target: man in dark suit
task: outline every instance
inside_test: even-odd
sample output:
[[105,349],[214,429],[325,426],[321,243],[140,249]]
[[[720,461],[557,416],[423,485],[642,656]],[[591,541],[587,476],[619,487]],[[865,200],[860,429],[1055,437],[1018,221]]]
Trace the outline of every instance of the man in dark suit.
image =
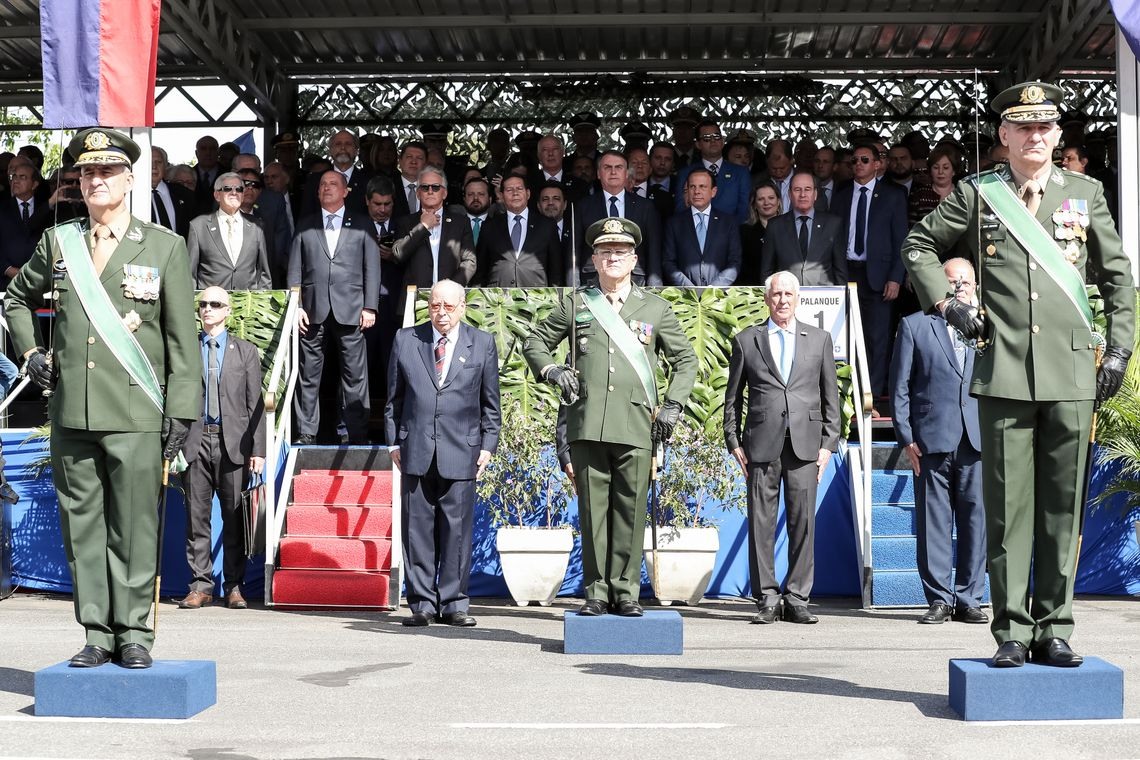
[[847,264],[849,280],[857,284],[860,307],[869,355],[872,391],[878,398],[887,394],[887,377],[891,350],[893,308],[905,275],[904,265],[900,255],[902,243],[907,234],[907,199],[904,191],[895,184],[876,179],[882,162],[874,145],[860,144],[854,150],[854,182],[836,189],[830,209],[844,220],[847,243]]
[[675,149],[675,164],[678,169],[693,163],[700,162],[699,146],[695,142],[696,128],[701,119],[700,114],[690,106],[686,105],[680,107],[668,115],[668,120],[672,128],[671,143]]
[[152,146],[151,182],[152,188],[152,202],[151,221],[174,231],[185,239],[189,235],[189,223],[196,215],[196,204],[194,193],[181,185],[166,183],[165,176],[169,166],[167,153],[162,147]]
[[554,134],[546,134],[539,140],[537,150],[539,165],[541,172],[541,180],[547,182],[552,181],[560,183],[564,190],[564,194],[568,202],[575,202],[589,193],[589,184],[570,173],[564,166],[565,151],[562,139]]
[[[718,193],[713,203],[714,211],[732,215],[741,223],[749,218],[752,184],[748,169],[725,160],[722,155],[724,137],[718,124],[711,120],[704,120],[697,127],[697,147],[701,157],[680,169],[677,176],[677,188],[684,189],[689,172],[700,165],[710,171],[717,180]],[[687,205],[683,192],[677,192],[675,203],[677,212],[683,210]]]
[[187,243],[190,260],[191,275],[199,289],[215,285],[231,290],[269,289],[272,285],[265,236],[259,224],[251,217],[242,214],[240,210],[244,189],[240,176],[232,171],[219,176],[215,181],[214,198],[218,205],[218,212],[198,217],[191,222]]
[[561,247],[555,223],[529,207],[530,192],[523,177],[511,175],[503,178],[500,188],[505,213],[495,215],[483,227],[476,250],[479,269],[475,281],[481,285],[503,288],[524,287],[545,287],[561,283],[562,269]]
[[370,231],[377,243],[380,259],[380,299],[374,328],[365,332],[369,363],[369,387],[374,409],[384,408],[376,404],[386,398],[387,374],[388,361],[395,334],[400,325],[400,315],[397,310],[403,276],[401,267],[393,258],[393,246],[396,239],[393,215],[395,196],[393,181],[384,175],[378,174],[370,180],[368,190],[368,211],[371,223]]
[[[769,624],[781,618],[792,623],[815,623],[818,619],[807,610],[814,573],[814,525],[817,487],[832,452],[837,449],[839,433],[838,387],[830,333],[794,319],[799,302],[799,284],[790,272],[777,272],[765,282],[765,299],[771,316],[763,324],[746,329],[733,338],[724,408],[724,427],[727,447],[747,475],[750,554],[750,582],[759,610],[752,623]],[[788,536],[788,570],[782,590],[775,574],[774,548],[781,482],[784,490]],[[743,417],[745,389],[748,393],[748,418]]]
[[686,189],[690,203],[689,212],[678,212],[668,219],[665,226],[663,264],[665,281],[672,285],[686,287],[729,287],[736,281],[742,260],[741,242],[739,221],[734,216],[713,211],[710,207],[718,192],[712,173],[702,167],[697,167],[687,174]]
[[[359,153],[359,142],[356,134],[347,130],[341,130],[334,133],[328,140],[328,155],[333,165],[333,169],[342,174],[345,178],[349,193],[345,200],[345,205],[351,214],[361,217],[366,213],[366,190],[368,181],[372,176],[370,172],[356,165]],[[302,216],[308,216],[317,212],[321,206],[318,194],[321,175],[313,172],[307,180],[302,202]]]
[[42,183],[38,171],[32,162],[21,156],[16,156],[10,161],[8,173],[11,184],[11,196],[0,201],[0,228],[4,233],[0,240],[0,263],[3,267],[3,285],[16,276],[19,270],[31,257],[44,231],[53,221],[53,212],[48,203],[37,200],[36,191]]
[[302,231],[293,240],[287,280],[289,287],[300,291],[302,308],[298,312],[298,325],[301,336],[300,386],[297,393],[295,412],[300,444],[315,443],[319,422],[318,396],[327,345],[335,341],[340,351],[343,416],[350,442],[366,443],[370,405],[368,389],[368,369],[363,331],[372,327],[375,321],[379,297],[379,253],[374,239],[364,224],[358,224],[346,213],[345,204],[349,191],[342,173],[330,169],[321,176],[319,188],[322,218],[309,223],[301,222]]
[[833,285],[841,286],[847,283],[846,241],[841,218],[817,209],[818,191],[813,174],[798,170],[791,180],[792,210],[774,218],[768,224],[761,253],[761,275],[765,278],[780,270],[792,271],[803,286]]
[[[641,230],[641,240],[636,249],[637,259],[632,275],[634,283],[640,285],[661,286],[663,282],[661,267],[661,236],[660,221],[651,202],[626,192],[626,184],[629,176],[627,159],[619,151],[606,151],[598,158],[597,171],[601,191],[583,198],[575,205],[575,234],[578,252],[586,251],[585,234],[593,223],[608,216],[629,219]],[[577,284],[579,275],[584,284],[597,275],[592,259],[579,260],[580,273],[568,272],[567,280],[568,284]]]
[[556,235],[559,242],[561,254],[565,263],[562,271],[563,275],[571,266],[569,259],[571,251],[571,236],[573,231],[565,215],[568,205],[562,183],[548,182],[540,186],[536,207],[541,214],[554,222],[556,227]]
[[283,283],[294,227],[288,197],[284,194],[268,187],[262,172],[260,158],[253,154],[240,154],[233,160],[233,171],[241,175],[246,192],[244,197],[243,210],[260,220],[266,237],[274,283]]
[[[893,421],[900,447],[905,451],[916,478],[915,488],[918,568],[929,609],[918,621],[927,624],[940,624],[953,617],[967,623],[988,623],[988,618],[980,608],[985,586],[986,550],[985,514],[981,488],[980,436],[977,400],[968,393],[974,366],[974,352],[940,314],[915,313],[901,319],[891,367],[891,390]],[[960,301],[972,304],[976,285],[972,264],[963,258],[952,258],[943,268]],[[956,564],[954,560],[953,528],[957,527]]]
[[649,150],[649,157],[651,170],[648,180],[649,189],[647,197],[653,202],[662,221],[666,220],[673,213],[676,203],[675,191],[676,185],[676,177],[674,171],[676,163],[676,151],[671,144],[664,142],[658,142]]
[[202,415],[192,424],[183,452],[189,466],[185,478],[187,493],[187,558],[192,576],[189,594],[179,602],[179,608],[195,609],[212,604],[214,588],[211,517],[214,494],[219,496],[222,520],[223,572],[223,594],[227,608],[244,609],[247,605],[241,591],[246,565],[241,498],[247,472],[262,473],[266,446],[261,363],[256,346],[226,332],[226,320],[230,313],[229,295],[222,287],[210,286],[199,295],[198,306],[203,328],[200,338],[202,349],[203,383]]
[[429,303],[430,321],[397,332],[388,372],[388,400],[385,418],[392,460],[401,473],[402,536],[407,602],[412,614],[402,622],[408,626],[425,626],[434,621],[464,627],[477,625],[469,614],[468,581],[470,572],[475,483],[497,448],[500,427],[499,366],[494,336],[464,324],[465,298],[463,286],[445,279],[433,285]]
[[420,211],[417,188],[419,174],[427,164],[427,147],[423,142],[413,141],[404,144],[401,150],[398,163],[399,175],[399,184],[395,187],[393,216],[398,219]]
[[213,203],[212,194],[215,180],[220,173],[228,171],[229,167],[220,167],[219,162],[219,143],[212,135],[204,135],[196,142],[195,149],[196,164],[193,170],[197,177],[194,193],[196,205],[195,216],[211,212]]
[[442,279],[451,279],[465,286],[476,273],[477,264],[471,227],[466,215],[449,213],[444,207],[447,194],[446,179],[441,170],[429,166],[420,171],[416,184],[416,194],[421,211],[397,218],[395,231],[397,239],[393,247],[393,259],[403,266],[404,274],[400,297],[401,314],[407,287],[427,288]]

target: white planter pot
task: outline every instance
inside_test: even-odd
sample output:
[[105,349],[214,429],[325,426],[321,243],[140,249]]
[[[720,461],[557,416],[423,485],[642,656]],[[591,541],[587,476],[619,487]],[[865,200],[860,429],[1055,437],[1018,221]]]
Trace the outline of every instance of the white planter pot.
[[520,606],[526,606],[531,602],[537,602],[542,606],[549,606],[557,594],[564,580],[573,544],[573,533],[570,527],[544,528],[514,527],[498,527],[496,538],[496,545],[500,558],[504,578],[513,599]]
[[675,602],[683,602],[693,606],[700,602],[710,582],[719,546],[719,530],[714,527],[684,528],[680,529],[658,527],[658,543],[660,580],[656,577],[654,562],[651,530],[647,528],[644,539],[644,560],[657,598],[661,604],[667,606]]

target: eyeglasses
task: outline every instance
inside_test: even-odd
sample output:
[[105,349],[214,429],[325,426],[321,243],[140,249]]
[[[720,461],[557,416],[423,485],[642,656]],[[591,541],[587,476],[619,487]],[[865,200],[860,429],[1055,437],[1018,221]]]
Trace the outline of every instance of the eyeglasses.
[[9,174],[7,178],[11,181],[15,181],[20,180],[29,181],[33,179],[33,176],[29,174]]
[[199,310],[208,308],[218,310],[229,307],[228,303],[216,301],[200,301],[198,305]]
[[227,185],[221,187],[217,189],[217,192],[226,193],[240,193],[245,189],[241,186],[231,186]]
[[708,134],[700,137],[699,140],[705,142],[720,142],[724,139],[723,135],[719,134]]
[[617,261],[621,261],[636,255],[636,251],[624,251],[618,250],[604,249],[602,250],[595,250],[593,255],[601,259],[609,259]]
[[876,159],[863,155],[865,156],[855,156],[852,160],[856,163],[860,163],[867,164],[871,163]]
[[251,180],[244,180],[242,185],[246,188],[250,188],[261,189],[264,187],[264,183],[259,181]]
[[463,303],[450,304],[433,302],[429,304],[429,311],[435,313],[442,311],[449,314],[454,313]]
[[421,184],[417,187],[425,192],[429,192],[434,193],[441,192],[445,186],[441,184]]

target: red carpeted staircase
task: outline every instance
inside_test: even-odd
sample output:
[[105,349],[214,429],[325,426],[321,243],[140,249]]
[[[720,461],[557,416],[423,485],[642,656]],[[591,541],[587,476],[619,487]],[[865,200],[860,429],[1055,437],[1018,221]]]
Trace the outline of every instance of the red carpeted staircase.
[[393,599],[391,576],[393,553],[392,528],[393,523],[392,474],[390,470],[354,470],[301,469],[292,480],[292,499],[285,515],[285,534],[280,543],[277,566],[273,574],[272,597],[274,606],[387,608],[396,606],[398,599]]

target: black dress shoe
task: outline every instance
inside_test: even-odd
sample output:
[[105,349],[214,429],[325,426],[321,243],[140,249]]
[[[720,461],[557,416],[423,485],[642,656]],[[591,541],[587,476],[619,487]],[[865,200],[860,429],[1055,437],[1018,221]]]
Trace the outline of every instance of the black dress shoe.
[[145,647],[140,644],[134,643],[129,643],[121,646],[118,651],[118,662],[121,667],[129,669],[146,669],[151,667],[153,663],[152,657]]
[[476,619],[465,612],[459,612],[445,613],[441,616],[440,621],[445,624],[458,627],[472,627],[477,625]]
[[405,618],[401,621],[402,625],[410,627],[424,627],[430,625],[433,617],[423,612],[413,612],[409,617]]
[[1001,644],[992,659],[992,666],[998,668],[1006,668],[1021,667],[1025,664],[1028,652],[1027,646],[1017,641],[1008,641]]
[[314,445],[316,442],[316,436],[308,434],[302,434],[298,436],[297,441],[296,440],[297,445]]
[[971,607],[967,608],[961,608],[955,611],[954,616],[954,620],[965,623],[976,624],[981,624],[988,623],[989,619],[985,612],[979,607]]
[[1079,667],[1083,662],[1083,657],[1072,650],[1063,638],[1049,638],[1035,644],[1032,649],[1032,661],[1039,664],[1060,667]]
[[72,657],[69,661],[69,666],[79,668],[90,668],[100,666],[112,660],[112,652],[104,648],[94,645],[87,645]]
[[641,617],[644,613],[642,606],[636,600],[621,600],[614,605],[612,610],[614,614],[624,617]]
[[752,618],[750,622],[753,624],[772,624],[778,621],[780,610],[779,606],[765,606],[760,609],[757,615]]
[[601,616],[607,614],[608,610],[606,602],[595,599],[588,599],[579,609],[577,614],[583,616]]
[[818,622],[818,618],[809,612],[806,606],[797,606],[784,603],[783,609],[782,619],[786,622],[801,624],[814,624]]
[[953,613],[953,609],[947,604],[940,602],[934,602],[930,606],[926,613],[921,616],[918,622],[921,624],[940,624],[945,622],[950,619]]

